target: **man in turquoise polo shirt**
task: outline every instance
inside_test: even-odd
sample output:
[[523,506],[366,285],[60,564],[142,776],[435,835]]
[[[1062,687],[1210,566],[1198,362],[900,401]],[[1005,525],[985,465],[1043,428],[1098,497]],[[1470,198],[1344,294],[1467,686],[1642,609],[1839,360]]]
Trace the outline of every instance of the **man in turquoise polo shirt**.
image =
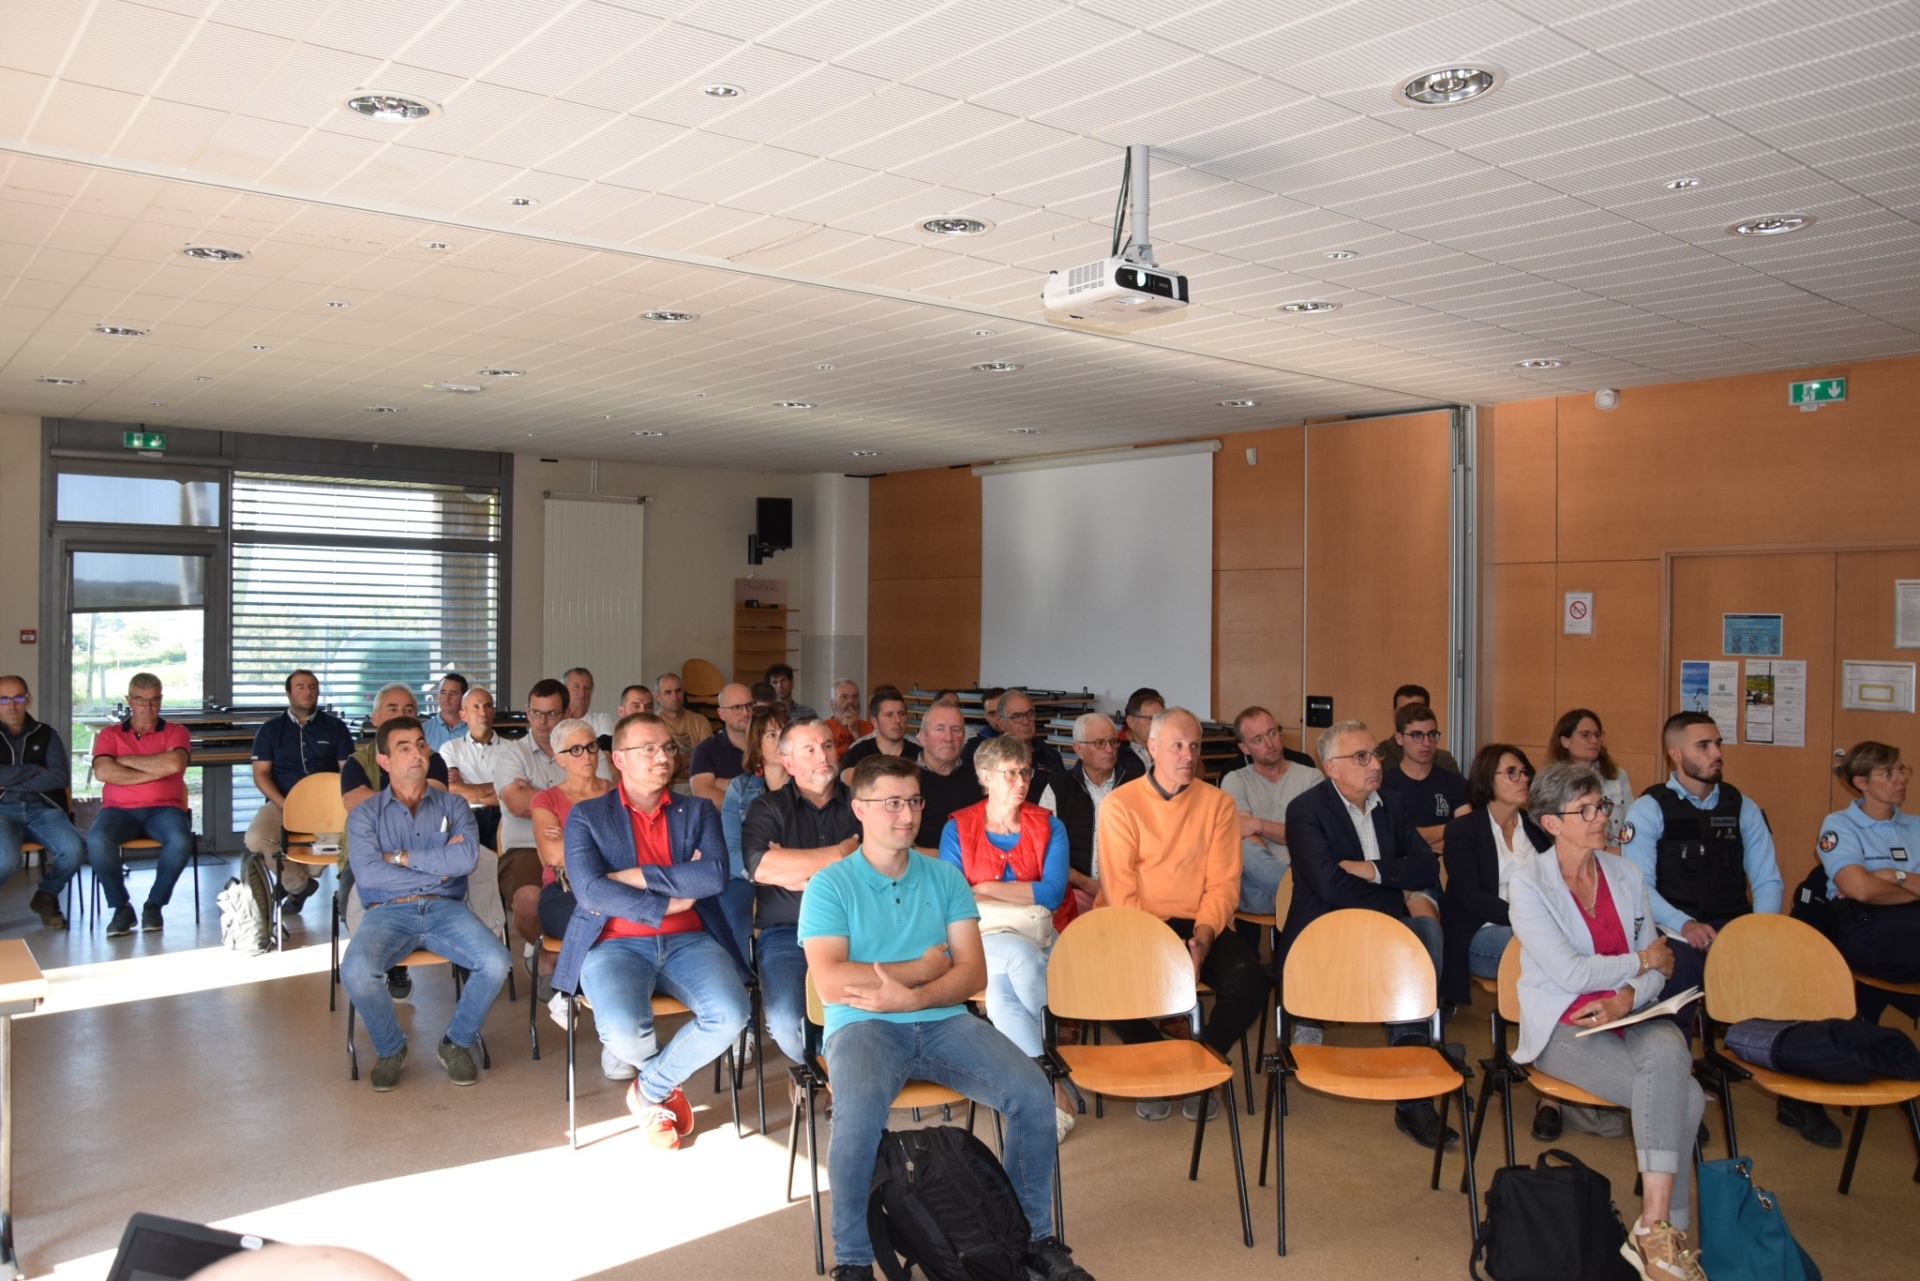
[[917,766],[902,757],[875,754],[857,765],[852,779],[853,809],[862,826],[862,845],[813,876],[802,899],[797,933],[826,1013],[824,1051],[834,1095],[834,1120],[828,1156],[836,1266],[832,1281],[872,1281],[874,1255],[866,1224],[866,1197],[891,1102],[910,1078],[942,1084],[1005,1116],[1003,1160],[1032,1233],[1027,1266],[1047,1281],[1093,1281],[1053,1234],[1051,1188],[1056,1148],[1052,1090],[1042,1069],[986,1021],[967,1016],[964,1003],[987,982],[974,894],[956,867],[913,852],[922,804]]

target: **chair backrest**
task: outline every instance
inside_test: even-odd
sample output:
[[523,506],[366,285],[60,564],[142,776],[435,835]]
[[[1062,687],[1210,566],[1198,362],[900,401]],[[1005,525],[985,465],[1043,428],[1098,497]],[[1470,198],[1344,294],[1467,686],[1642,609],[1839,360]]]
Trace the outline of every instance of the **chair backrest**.
[[1139,909],[1103,906],[1077,917],[1059,936],[1047,965],[1047,1006],[1056,1017],[1101,1021],[1165,1018],[1189,1014],[1197,1002],[1194,968],[1186,943],[1162,920]]
[[806,1015],[808,1022],[817,1026],[824,1026],[824,1005],[818,993],[812,974],[809,969],[805,975]]
[[1521,949],[1519,941],[1515,938],[1510,940],[1502,955],[1499,965],[1497,983],[1497,1007],[1501,1019],[1511,1024],[1518,1024],[1521,1017],[1517,991],[1521,968]]
[[1276,892],[1273,911],[1277,924],[1283,927],[1289,912],[1294,890],[1295,874],[1290,867],[1281,879]]
[[687,660],[683,665],[681,679],[688,699],[709,703],[716,700],[725,683],[719,668],[707,660],[695,658]]
[[314,773],[306,776],[288,793],[282,821],[287,831],[309,833],[343,833],[346,825],[346,812],[341,795],[340,776],[336,773]]
[[1708,948],[1703,982],[1708,1016],[1716,1022],[1728,1025],[1749,1018],[1804,1020],[1853,1017],[1857,1011],[1850,969],[1836,948],[1816,929],[1787,915],[1752,913],[1729,922]]
[[1384,913],[1360,909],[1342,909],[1322,915],[1299,933],[1287,955],[1283,973],[1283,1006],[1293,1016],[1319,1020],[1368,1023],[1416,1022],[1430,1018],[1437,1009],[1437,987],[1433,964],[1423,944],[1407,925]]

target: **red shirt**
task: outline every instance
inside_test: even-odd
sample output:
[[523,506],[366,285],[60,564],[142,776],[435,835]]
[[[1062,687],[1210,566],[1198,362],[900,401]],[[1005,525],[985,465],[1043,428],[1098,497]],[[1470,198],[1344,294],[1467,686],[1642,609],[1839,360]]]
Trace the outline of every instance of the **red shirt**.
[[[563,829],[572,808],[572,802],[566,796],[559,784],[537,793],[529,803],[531,809],[543,809],[553,814],[556,821]],[[542,886],[557,882],[557,869],[542,863]]]
[[[626,796],[623,784],[616,790],[631,823],[638,865],[668,866],[671,862],[666,807],[668,793],[663,791],[653,812],[642,811],[633,806]],[[695,910],[689,910],[665,916],[657,928],[624,918],[610,917],[599,938],[645,937],[700,931],[703,927]]]
[[[108,757],[116,758],[155,755],[175,750],[190,750],[189,734],[185,726],[169,722],[161,718],[152,732],[137,734],[125,727],[125,723],[110,725],[98,731],[93,744],[93,758]],[[136,808],[165,807],[189,809],[183,773],[138,784],[103,783],[102,797],[105,808]]]
[[[1625,927],[1617,910],[1605,875],[1597,875],[1597,888],[1593,915],[1587,916],[1583,906],[1581,911],[1587,922],[1596,955],[1609,956],[1626,955],[1631,949]],[[1563,1012],[1560,1022],[1574,1024],[1572,1014],[1594,1000],[1615,996],[1613,990],[1582,994]],[[1569,885],[1570,896],[1574,893]]]

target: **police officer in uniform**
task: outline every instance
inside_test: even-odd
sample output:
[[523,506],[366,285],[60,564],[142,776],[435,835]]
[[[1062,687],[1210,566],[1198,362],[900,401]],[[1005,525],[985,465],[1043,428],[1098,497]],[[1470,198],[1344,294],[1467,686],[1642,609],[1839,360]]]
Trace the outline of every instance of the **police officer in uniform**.
[[[1828,932],[1853,971],[1894,982],[1920,982],[1920,817],[1901,811],[1913,768],[1902,763],[1898,747],[1867,740],[1850,748],[1834,768],[1834,773],[1859,799],[1823,820],[1818,845],[1821,866],[1808,880],[1824,877],[1828,906]],[[1857,990],[1861,1017],[1874,1023],[1889,1002],[1911,1015],[1920,1014],[1920,1000],[1860,984]]]
[[[1675,993],[1704,982],[1704,953],[1722,926],[1747,912],[1782,912],[1784,884],[1769,827],[1759,806],[1723,780],[1722,739],[1716,722],[1705,713],[1686,711],[1670,716],[1663,727],[1663,745],[1673,769],[1668,779],[1647,789],[1630,808],[1620,834],[1622,854],[1641,868],[1657,926],[1681,937],[1670,940],[1676,963],[1666,989]],[[1778,1119],[1820,1146],[1839,1146],[1841,1134],[1821,1108],[1781,1098]],[[1691,1033],[1691,1006],[1681,1024]]]

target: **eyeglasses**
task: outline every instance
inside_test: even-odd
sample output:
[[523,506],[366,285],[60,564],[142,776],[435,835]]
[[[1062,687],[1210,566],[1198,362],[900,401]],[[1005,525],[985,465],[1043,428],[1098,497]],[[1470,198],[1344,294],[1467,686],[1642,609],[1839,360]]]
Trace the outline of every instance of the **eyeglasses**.
[[1328,762],[1346,759],[1354,761],[1357,765],[1364,767],[1374,762],[1383,760],[1382,754],[1376,750],[1363,750],[1352,753],[1324,758]]
[[1418,742],[1437,743],[1443,735],[1437,729],[1428,731],[1407,730],[1401,732],[1404,737],[1411,741]]
[[597,742],[590,741],[565,748],[557,749],[557,753],[577,758],[585,756],[597,756],[601,749]]
[[564,709],[550,711],[529,709],[526,714],[529,720],[556,721],[563,718],[565,714]]
[[1245,740],[1249,743],[1257,743],[1276,742],[1280,740],[1283,732],[1277,727],[1260,734],[1250,736]]
[[[1904,763],[1897,763],[1892,766],[1875,768],[1870,772],[1870,776],[1892,781],[1896,779],[1908,779],[1914,774],[1914,767]],[[0,702],[12,701],[19,702],[25,699],[10,700],[0,699]]]
[[1035,721],[1035,714],[1031,709],[1029,711],[1003,714],[1001,719],[1009,721],[1031,722]]
[[724,713],[728,712],[749,709],[756,705],[750,701],[745,703],[739,703],[728,705],[718,705],[717,710]]
[[677,746],[671,742],[663,745],[643,744],[623,748],[617,747],[613,749],[613,754],[617,755],[624,752],[645,760],[667,759],[677,755]]
[[1560,817],[1579,817],[1584,821],[1591,822],[1600,817],[1609,817],[1614,809],[1614,804],[1610,800],[1603,799],[1581,805],[1576,809],[1557,812]]
[[150,698],[128,695],[127,702],[130,706],[159,708],[164,700],[158,697]]
[[1075,740],[1075,746],[1103,750],[1118,748],[1120,741],[1116,736],[1090,740]]
[[865,804],[877,806],[890,814],[899,814],[906,811],[918,812],[926,806],[925,796],[916,795],[909,797],[866,798],[855,798]]
[[0,696],[0,705],[9,706],[22,706],[28,703],[30,697],[24,694],[15,696]]
[[991,773],[1000,775],[1010,779],[1029,778],[1035,773],[1031,767],[1014,767],[988,771]]
[[1534,770],[1516,766],[1496,771],[1497,776],[1513,781],[1528,779],[1534,776]]

